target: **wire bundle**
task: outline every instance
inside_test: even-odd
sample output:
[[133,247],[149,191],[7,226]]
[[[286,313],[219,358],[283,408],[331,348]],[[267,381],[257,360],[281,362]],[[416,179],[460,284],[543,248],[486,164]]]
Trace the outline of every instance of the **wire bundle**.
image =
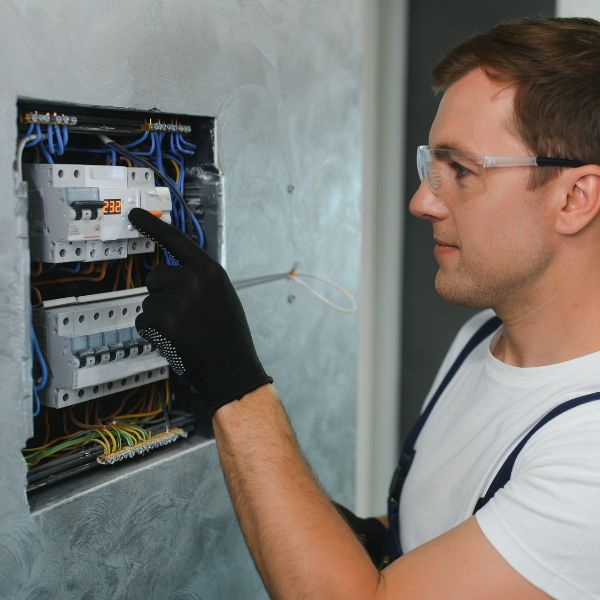
[[[100,416],[98,400],[87,403],[82,421],[75,416],[74,407],[69,407],[64,414],[77,429],[75,432],[65,434],[48,441],[50,430],[47,408],[44,412],[46,430],[44,443],[39,446],[24,449],[27,465],[32,467],[45,460],[59,456],[64,456],[66,452],[90,444],[95,444],[101,447],[105,456],[119,451],[126,447],[132,447],[149,440],[152,434],[144,427],[155,422],[159,414],[169,427],[169,418],[168,414],[171,404],[171,397],[168,378],[162,391],[160,383],[154,383],[130,391],[123,396],[117,410],[104,417]],[[125,412],[125,408],[127,401],[139,394],[137,401]],[[64,429],[68,430],[68,426],[65,418],[63,422]]]

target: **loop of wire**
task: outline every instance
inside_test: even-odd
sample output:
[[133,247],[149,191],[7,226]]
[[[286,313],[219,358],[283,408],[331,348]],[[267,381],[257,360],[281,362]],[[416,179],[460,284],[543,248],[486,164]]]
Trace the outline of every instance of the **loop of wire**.
[[[304,271],[293,269],[288,273],[288,277],[294,282],[300,285],[319,300],[328,306],[340,312],[352,313],[356,311],[357,305],[355,298],[348,290],[339,284],[329,279]],[[351,306],[344,306],[337,304],[322,294],[316,289],[301,278],[311,278],[326,284],[340,293],[349,300]]]

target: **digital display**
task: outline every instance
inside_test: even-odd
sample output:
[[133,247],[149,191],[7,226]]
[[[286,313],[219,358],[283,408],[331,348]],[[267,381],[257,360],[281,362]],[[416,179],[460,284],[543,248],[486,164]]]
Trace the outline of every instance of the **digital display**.
[[121,214],[121,209],[122,203],[121,199],[105,199],[103,202],[102,214],[107,215]]

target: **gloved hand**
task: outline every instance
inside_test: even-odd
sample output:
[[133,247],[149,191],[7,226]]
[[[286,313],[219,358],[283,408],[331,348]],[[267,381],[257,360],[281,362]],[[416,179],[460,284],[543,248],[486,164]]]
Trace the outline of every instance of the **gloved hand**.
[[134,208],[129,212],[129,219],[137,230],[154,241],[174,258],[180,266],[158,266],[148,274],[146,282],[149,293],[135,322],[139,334],[157,346],[175,372],[188,378],[207,403],[211,414],[225,404],[237,399],[263,385],[273,381],[265,372],[257,356],[242,305],[224,269],[184,234],[142,209]]
[[386,528],[381,521],[373,517],[364,519],[357,516],[343,505],[333,502],[335,507],[355,534],[363,546],[366,550],[375,566],[379,569],[382,564],[385,546],[385,542]]

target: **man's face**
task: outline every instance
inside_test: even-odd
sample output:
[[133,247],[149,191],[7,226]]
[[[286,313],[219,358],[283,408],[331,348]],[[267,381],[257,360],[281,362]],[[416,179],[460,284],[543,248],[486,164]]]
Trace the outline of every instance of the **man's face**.
[[[474,307],[500,307],[507,301],[524,298],[535,292],[536,286],[552,260],[553,250],[549,210],[543,198],[545,187],[533,191],[527,190],[531,167],[483,169],[486,191],[457,204],[435,195],[424,179],[411,201],[410,210],[413,215],[430,220],[433,226],[434,254],[439,266],[435,282],[438,293],[449,301]],[[430,132],[429,144],[431,148],[451,147],[466,152],[489,155],[526,156],[532,154],[511,130],[514,90],[489,79],[481,69],[471,72],[448,88],[442,99]]]

